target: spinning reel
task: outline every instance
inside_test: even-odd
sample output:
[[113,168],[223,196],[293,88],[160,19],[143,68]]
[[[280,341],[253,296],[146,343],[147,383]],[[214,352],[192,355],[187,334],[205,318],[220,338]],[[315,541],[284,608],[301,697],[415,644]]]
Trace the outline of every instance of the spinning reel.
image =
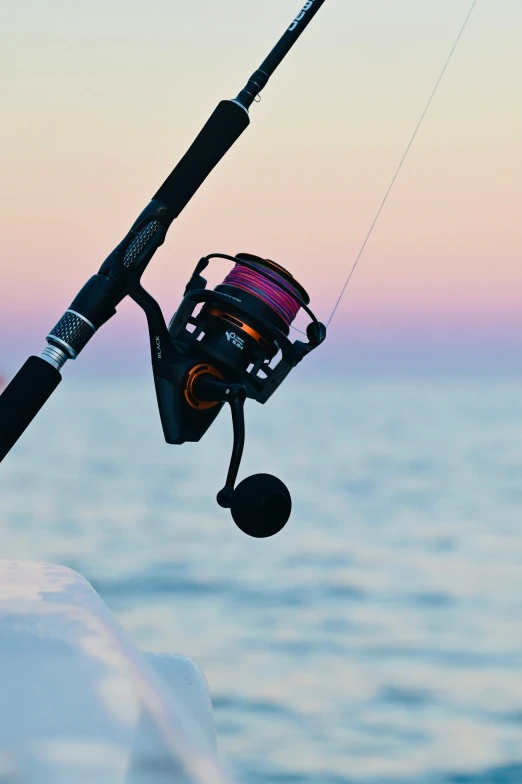
[[[199,442],[216,418],[226,402],[230,405],[234,436],[232,453],[225,485],[217,495],[217,503],[224,508],[229,508],[238,527],[250,536],[262,538],[277,534],[286,524],[291,514],[291,496],[282,481],[268,474],[255,474],[235,486],[245,443],[244,403],[248,397],[265,404],[294,367],[309,353],[323,342],[326,336],[326,329],[309,309],[309,296],[289,272],[272,261],[243,253],[235,256],[212,254],[200,260],[186,287],[183,301],[167,327],[158,303],[139,283],[129,294],[146,314],[149,330],[153,373],[162,427],[167,444]],[[202,273],[214,257],[235,262],[235,267],[225,280],[213,290],[208,290]],[[308,343],[289,340],[290,325],[301,308],[312,318],[307,330]]]

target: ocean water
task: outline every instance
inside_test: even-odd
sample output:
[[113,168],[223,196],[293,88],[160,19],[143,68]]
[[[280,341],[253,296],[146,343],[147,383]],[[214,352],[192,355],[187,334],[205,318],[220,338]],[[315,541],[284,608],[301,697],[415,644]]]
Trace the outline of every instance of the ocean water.
[[242,476],[261,471],[276,473],[290,486],[294,501],[293,518],[281,534],[265,542],[246,538],[213,499],[224,481],[231,444],[231,427],[227,410],[199,445],[168,447],[162,440],[151,382],[65,382],[0,469],[0,557],[61,562],[80,571],[91,581],[141,649],[185,653],[203,666],[212,692],[221,754],[238,784],[520,784],[522,780],[522,384],[470,382],[313,381],[302,378],[289,381],[267,406],[247,406],[248,437]]

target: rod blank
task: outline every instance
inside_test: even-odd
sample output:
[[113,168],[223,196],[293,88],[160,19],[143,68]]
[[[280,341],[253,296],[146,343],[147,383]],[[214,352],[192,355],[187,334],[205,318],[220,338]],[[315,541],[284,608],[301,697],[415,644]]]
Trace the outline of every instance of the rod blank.
[[0,397],[0,463],[23,433],[46,402],[62,380],[61,374],[45,360],[35,356],[31,356],[22,367],[4,391]]

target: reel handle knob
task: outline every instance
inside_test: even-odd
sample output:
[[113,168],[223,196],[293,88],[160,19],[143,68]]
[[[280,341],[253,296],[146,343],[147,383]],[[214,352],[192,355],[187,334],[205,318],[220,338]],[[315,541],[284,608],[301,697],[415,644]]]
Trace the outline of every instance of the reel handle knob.
[[280,532],[284,528],[290,517],[292,506],[291,495],[283,482],[274,476],[267,474],[256,474],[245,479],[238,485],[233,494],[231,502],[231,512],[236,525],[247,535],[254,538],[269,538]]

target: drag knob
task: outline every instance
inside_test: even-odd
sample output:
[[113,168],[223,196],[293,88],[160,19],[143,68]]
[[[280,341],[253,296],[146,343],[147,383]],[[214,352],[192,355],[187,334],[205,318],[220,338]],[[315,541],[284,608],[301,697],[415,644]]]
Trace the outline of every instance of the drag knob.
[[246,534],[255,538],[268,538],[280,532],[288,521],[291,513],[292,505],[290,493],[284,483],[276,477],[266,474],[256,474],[245,479],[236,488],[233,493],[230,506],[233,518],[238,527]]

